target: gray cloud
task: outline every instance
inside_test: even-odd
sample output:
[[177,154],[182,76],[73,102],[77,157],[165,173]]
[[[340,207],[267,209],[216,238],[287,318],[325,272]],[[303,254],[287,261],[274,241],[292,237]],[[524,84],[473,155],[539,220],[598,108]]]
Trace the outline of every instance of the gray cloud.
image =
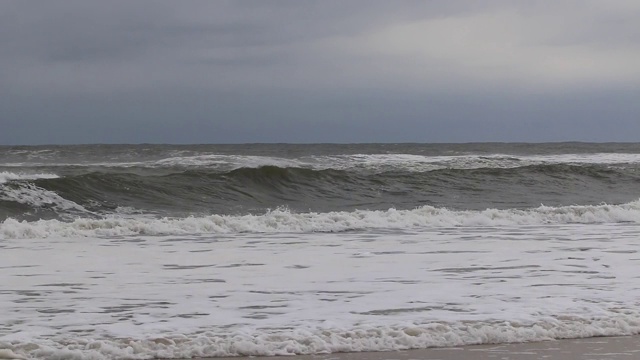
[[175,142],[205,142],[530,141],[586,140],[593,141],[633,141],[638,130],[640,83],[640,7],[636,1],[567,1],[547,2],[511,1],[257,1],[17,1],[0,2],[0,143]]

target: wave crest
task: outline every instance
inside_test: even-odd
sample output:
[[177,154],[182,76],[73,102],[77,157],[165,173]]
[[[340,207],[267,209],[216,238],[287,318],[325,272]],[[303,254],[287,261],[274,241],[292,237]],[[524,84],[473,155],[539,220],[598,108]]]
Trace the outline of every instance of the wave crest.
[[173,218],[130,218],[111,216],[100,219],[90,218],[79,218],[69,222],[56,220],[20,221],[10,218],[0,224],[0,238],[92,237],[151,235],[190,235],[246,233],[285,233],[338,232],[371,229],[385,230],[408,229],[436,227],[496,226],[589,223],[612,223],[625,222],[640,223],[640,200],[621,205],[609,205],[552,207],[542,206],[532,209],[488,209],[481,211],[457,211],[429,206],[425,206],[411,210],[402,210],[390,209],[383,211],[356,210],[351,212],[297,213],[284,209],[276,209],[260,215],[213,215],[201,217]]

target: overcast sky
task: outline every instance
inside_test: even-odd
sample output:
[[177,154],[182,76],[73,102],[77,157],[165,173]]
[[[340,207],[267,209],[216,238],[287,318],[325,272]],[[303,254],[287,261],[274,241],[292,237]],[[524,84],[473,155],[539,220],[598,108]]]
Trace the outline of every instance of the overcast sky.
[[0,144],[141,143],[349,142],[640,141],[640,0],[484,1],[480,0],[404,1],[349,0],[117,1],[39,1],[5,0],[0,2]]

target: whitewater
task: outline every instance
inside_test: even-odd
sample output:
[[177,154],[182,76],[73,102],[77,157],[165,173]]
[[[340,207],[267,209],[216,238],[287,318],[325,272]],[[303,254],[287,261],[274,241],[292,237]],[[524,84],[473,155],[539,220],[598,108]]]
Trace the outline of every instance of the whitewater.
[[136,145],[53,147],[0,147],[0,359],[146,359],[380,351],[463,345],[639,334],[640,330],[640,277],[637,273],[640,212],[640,144],[429,144],[164,146]]

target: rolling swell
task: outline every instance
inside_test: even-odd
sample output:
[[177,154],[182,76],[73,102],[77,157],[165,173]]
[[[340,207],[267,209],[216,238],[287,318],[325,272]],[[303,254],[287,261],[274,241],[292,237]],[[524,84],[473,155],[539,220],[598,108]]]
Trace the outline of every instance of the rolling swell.
[[243,167],[228,171],[202,168],[185,170],[174,169],[171,173],[144,172],[139,169],[129,172],[125,168],[94,169],[71,167],[63,169],[64,177],[46,176],[39,178],[8,177],[0,186],[0,215],[3,219],[10,218],[31,220],[43,218],[68,220],[79,217],[99,217],[111,214],[142,213],[151,216],[185,217],[191,215],[200,216],[212,214],[261,214],[270,209],[284,207],[297,212],[351,211],[356,209],[385,210],[390,208],[410,209],[426,205],[459,210],[530,208],[544,204],[550,206],[624,203],[638,199],[637,187],[640,182],[636,167],[598,165],[538,164],[508,168],[444,169],[416,172],[401,170],[376,172],[353,169],[348,170],[269,166]]

